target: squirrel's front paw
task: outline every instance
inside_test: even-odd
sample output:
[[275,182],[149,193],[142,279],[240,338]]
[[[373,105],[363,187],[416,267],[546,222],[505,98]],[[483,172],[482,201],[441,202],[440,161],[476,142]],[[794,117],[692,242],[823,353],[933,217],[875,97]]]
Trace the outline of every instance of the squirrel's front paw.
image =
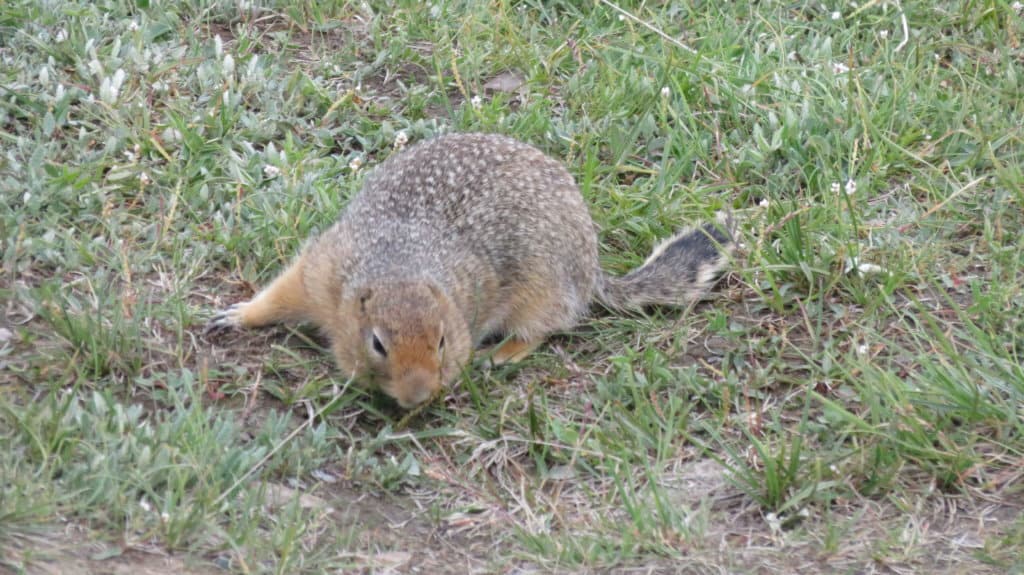
[[208,334],[236,328],[243,327],[242,318],[242,309],[250,302],[239,302],[217,312],[207,323],[204,330],[204,334]]

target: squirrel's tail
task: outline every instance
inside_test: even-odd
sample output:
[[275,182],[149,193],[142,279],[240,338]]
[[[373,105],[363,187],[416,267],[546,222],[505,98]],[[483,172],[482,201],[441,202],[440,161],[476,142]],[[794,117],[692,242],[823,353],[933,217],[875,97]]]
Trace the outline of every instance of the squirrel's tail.
[[699,299],[720,278],[734,247],[732,220],[727,219],[718,225],[710,224],[694,229],[685,229],[659,244],[645,262],[638,268],[621,277],[604,275],[597,297],[601,304],[615,310],[634,310],[650,305],[685,306]]

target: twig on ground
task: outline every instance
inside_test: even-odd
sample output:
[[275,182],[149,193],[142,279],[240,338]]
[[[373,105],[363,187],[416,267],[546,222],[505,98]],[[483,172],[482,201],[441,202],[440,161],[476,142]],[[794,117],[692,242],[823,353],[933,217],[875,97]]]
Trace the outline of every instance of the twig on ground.
[[269,452],[240,477],[214,501],[210,508],[217,509],[220,503],[240,485],[254,473],[265,464],[278,452],[301,432],[312,424],[315,419],[332,408],[335,404],[345,393],[353,380],[349,378],[339,393],[330,401],[318,410],[313,416],[308,418],[271,449]]
[[697,51],[679,41],[653,25],[646,22],[608,0],[600,0],[600,2],[606,5],[625,17],[641,25],[655,33],[667,41],[692,54],[697,54]]

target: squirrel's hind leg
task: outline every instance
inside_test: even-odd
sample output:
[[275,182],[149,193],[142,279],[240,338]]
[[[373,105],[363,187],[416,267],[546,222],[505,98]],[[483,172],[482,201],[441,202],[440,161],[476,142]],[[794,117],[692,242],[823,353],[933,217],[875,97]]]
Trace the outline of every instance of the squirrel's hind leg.
[[539,339],[530,341],[526,341],[513,337],[503,342],[494,348],[490,356],[490,360],[493,365],[500,365],[508,363],[515,363],[523,359],[543,343],[544,339]]
[[[542,264],[538,273],[528,274],[508,303],[508,308],[512,311],[503,320],[498,332],[512,335],[507,340],[495,347],[491,356],[491,362],[495,365],[520,361],[542,344],[551,334],[569,329],[577,323],[578,319],[585,311],[589,302],[588,278],[583,278],[583,286],[575,286],[571,281],[553,282],[549,279],[557,274],[552,268],[548,274]],[[586,297],[579,297],[582,292]]]
[[250,328],[268,325],[288,320],[301,320],[307,316],[307,298],[303,282],[303,258],[300,257],[250,301],[237,303],[217,313],[206,326],[208,331],[222,328],[235,327]]

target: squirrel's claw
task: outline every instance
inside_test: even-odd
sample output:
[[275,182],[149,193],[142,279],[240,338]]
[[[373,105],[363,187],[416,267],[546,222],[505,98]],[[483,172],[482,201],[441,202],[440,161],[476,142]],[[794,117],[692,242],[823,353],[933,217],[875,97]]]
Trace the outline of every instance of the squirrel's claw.
[[241,326],[240,315],[242,303],[236,303],[224,309],[219,310],[206,324],[204,328],[203,334],[207,335],[240,327]]

